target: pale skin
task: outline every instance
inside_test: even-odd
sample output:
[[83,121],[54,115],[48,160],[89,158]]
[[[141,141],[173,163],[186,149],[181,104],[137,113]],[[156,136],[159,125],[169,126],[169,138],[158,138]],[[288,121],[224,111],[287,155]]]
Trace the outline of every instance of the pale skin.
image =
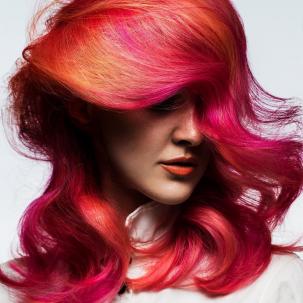
[[[209,157],[209,151],[206,146],[204,138],[195,119],[195,108],[189,94],[183,93],[178,97],[178,106],[172,110],[164,111],[154,111],[146,108],[131,111],[119,112],[103,110],[93,111],[94,137],[96,153],[100,160],[101,184],[107,197],[116,202],[120,211],[125,217],[140,205],[152,200],[165,204],[174,205],[185,202],[189,197],[206,169]],[[198,164],[191,176],[183,177],[175,176],[163,169],[159,162],[166,161],[181,156],[196,157]]]

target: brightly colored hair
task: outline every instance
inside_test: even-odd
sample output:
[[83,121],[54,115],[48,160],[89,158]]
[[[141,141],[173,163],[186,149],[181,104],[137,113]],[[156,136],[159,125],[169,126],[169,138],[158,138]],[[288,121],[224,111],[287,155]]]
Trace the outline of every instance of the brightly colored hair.
[[[300,128],[300,107],[290,103],[291,99],[276,97],[265,91],[252,75],[246,55],[246,40],[241,19],[230,2],[226,0],[76,0],[72,1],[57,1],[37,14],[40,18],[46,12],[52,12],[45,22],[46,28],[23,50],[23,58],[9,82],[11,103],[10,112],[17,126],[18,137],[29,150],[28,157],[50,162],[52,170],[50,178],[42,195],[30,203],[20,221],[20,249],[11,265],[18,275],[18,279],[0,273],[0,281],[18,292],[21,302],[87,302],[111,302],[125,281],[134,291],[153,290],[179,286],[200,263],[205,265],[193,278],[192,283],[203,292],[212,295],[228,294],[254,281],[268,266],[272,253],[286,253],[300,249],[296,244],[282,245],[272,244],[271,233],[276,226],[281,223],[289,207],[301,192],[303,180],[302,153],[302,141],[295,128],[282,134],[283,127],[292,125]],[[187,201],[175,207],[168,232],[141,253],[147,256],[157,256],[155,265],[140,279],[125,279],[131,254],[135,249],[131,244],[121,216],[103,195],[98,182],[103,169],[97,170],[92,139],[86,127],[90,124],[72,109],[84,104],[111,110],[133,110],[146,107],[162,101],[186,86],[195,93],[196,111],[200,129],[209,144],[211,155],[206,172]]]

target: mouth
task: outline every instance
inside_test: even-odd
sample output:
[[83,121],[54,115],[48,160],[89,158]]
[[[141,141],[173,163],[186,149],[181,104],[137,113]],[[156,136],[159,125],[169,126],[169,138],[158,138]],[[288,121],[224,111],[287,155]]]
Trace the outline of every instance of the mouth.
[[188,176],[192,174],[194,172],[196,165],[189,163],[175,162],[177,163],[164,164],[166,163],[161,163],[162,168],[174,175],[181,176]]

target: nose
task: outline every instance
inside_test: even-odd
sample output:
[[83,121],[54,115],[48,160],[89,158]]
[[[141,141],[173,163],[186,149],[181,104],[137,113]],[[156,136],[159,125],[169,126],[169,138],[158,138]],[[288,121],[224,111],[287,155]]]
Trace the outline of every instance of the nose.
[[189,101],[182,109],[181,115],[177,117],[177,123],[172,135],[172,140],[175,144],[179,145],[192,146],[196,146],[200,145],[203,139],[203,135],[199,129],[198,126],[197,120],[194,103]]

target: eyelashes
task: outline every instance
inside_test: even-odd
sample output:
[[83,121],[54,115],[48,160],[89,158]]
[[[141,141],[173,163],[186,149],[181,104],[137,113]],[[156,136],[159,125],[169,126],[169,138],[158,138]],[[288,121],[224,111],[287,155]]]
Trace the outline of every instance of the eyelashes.
[[183,105],[185,101],[184,96],[180,94],[177,94],[165,100],[160,103],[152,105],[153,106],[148,107],[148,111],[149,110],[153,112],[167,112],[178,109],[179,108]]

